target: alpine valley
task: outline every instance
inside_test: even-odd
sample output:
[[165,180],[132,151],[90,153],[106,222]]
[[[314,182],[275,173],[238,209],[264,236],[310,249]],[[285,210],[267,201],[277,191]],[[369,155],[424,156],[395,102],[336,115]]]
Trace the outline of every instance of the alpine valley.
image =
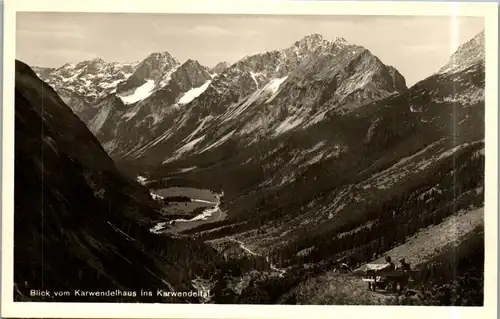
[[[99,58],[53,69],[16,62],[16,107],[15,288],[17,299],[29,299],[29,287],[142,290],[186,291],[190,289],[207,293],[196,297],[118,297],[115,301],[232,303],[243,304],[357,304],[483,305],[484,260],[485,56],[484,31],[459,47],[445,66],[409,88],[397,69],[384,63],[368,49],[341,38],[325,39],[319,34],[310,34],[287,47],[246,56],[233,64],[222,62],[211,68],[191,59],[181,62],[167,52],[150,53],[143,61],[131,63],[107,62]],[[405,258],[418,272],[413,295],[393,296],[368,290],[359,276],[366,263],[380,263],[386,255]],[[53,296],[52,300],[85,301],[89,299]],[[342,263],[351,268],[348,272],[337,271]]]

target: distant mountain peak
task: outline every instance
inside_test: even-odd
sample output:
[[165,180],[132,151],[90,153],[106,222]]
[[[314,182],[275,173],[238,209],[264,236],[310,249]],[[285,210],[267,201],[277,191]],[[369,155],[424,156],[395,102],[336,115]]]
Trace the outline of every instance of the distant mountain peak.
[[201,66],[201,65],[197,60],[191,59],[189,59],[185,61],[182,65],[183,66]]
[[151,58],[168,57],[172,57],[172,55],[167,51],[162,51],[160,52],[153,52],[149,54],[146,58]]
[[330,40],[324,38],[321,34],[316,33],[312,33],[307,35],[301,39],[297,41],[290,47],[286,51],[291,52],[295,52],[298,56],[302,56],[311,52],[324,52],[322,53],[332,52],[346,47],[351,46],[343,37],[337,36]]
[[168,52],[166,51],[162,51],[164,52],[155,52],[151,53],[144,59],[139,63],[138,68],[140,68],[142,64],[143,65],[147,65],[152,64],[156,68],[161,68],[167,65],[170,66],[176,65],[180,65],[180,62]]
[[348,43],[345,38],[339,36],[335,36],[337,37],[334,37],[333,42],[337,44],[346,44]]
[[72,63],[67,62],[69,63],[66,63],[57,69],[59,70],[72,68],[76,65]]
[[178,67],[179,70],[183,70],[183,69],[190,72],[199,72],[203,73],[207,75],[213,73],[213,70],[212,70],[208,67],[202,64],[197,60],[191,59],[189,59],[186,61]]
[[224,61],[216,64],[214,68],[212,68],[212,72],[215,73],[219,74],[223,72],[223,71],[229,67],[229,63]]
[[98,57],[87,60],[78,63],[75,67],[78,69],[85,67],[98,67],[106,63],[102,58]]
[[307,41],[316,40],[318,41],[323,39],[323,36],[321,34],[317,33],[311,33],[303,37],[300,41]]
[[138,68],[141,68],[141,64],[142,65],[153,63],[154,67],[155,68],[159,68],[170,67],[174,65],[179,65],[180,63],[179,61],[168,52],[164,51],[165,52],[154,52],[150,54],[139,64]]
[[134,90],[152,80],[157,86],[161,80],[167,81],[170,73],[179,66],[180,62],[167,51],[162,52],[155,52],[151,53],[142,61],[138,64],[133,73],[133,74],[124,81],[118,84],[116,89],[116,93],[123,93]]
[[311,48],[319,44],[320,43],[325,42],[325,40],[321,34],[316,33],[312,33],[305,36],[301,39],[295,42],[295,46]]
[[100,57],[96,57],[94,58],[89,60],[89,62],[106,62]]
[[344,44],[348,44],[348,43],[345,38],[344,38],[340,36],[336,36],[331,40],[325,39],[322,34],[316,33],[312,33],[305,36],[301,39],[300,40],[295,42],[296,45],[304,44],[315,45],[313,44],[324,43]]

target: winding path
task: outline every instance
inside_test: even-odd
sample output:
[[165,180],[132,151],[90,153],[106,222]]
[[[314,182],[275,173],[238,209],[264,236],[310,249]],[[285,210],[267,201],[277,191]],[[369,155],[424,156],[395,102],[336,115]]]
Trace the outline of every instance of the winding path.
[[[230,238],[230,240],[239,244],[241,249],[242,249],[252,255],[257,256],[262,256],[246,247],[244,243],[234,238]],[[268,256],[266,256],[266,261],[270,264],[270,268],[275,271],[280,273],[279,276],[282,277],[286,272],[286,270],[277,268],[273,263],[271,263]]]

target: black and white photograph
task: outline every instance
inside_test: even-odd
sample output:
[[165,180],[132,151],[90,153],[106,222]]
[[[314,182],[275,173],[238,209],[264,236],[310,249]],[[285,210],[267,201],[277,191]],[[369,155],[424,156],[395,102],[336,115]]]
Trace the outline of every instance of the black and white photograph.
[[291,14],[263,14],[136,12],[32,12],[15,13],[15,84],[12,89],[15,114],[13,156],[13,224],[12,297],[14,303],[103,303],[255,305],[358,305],[483,307],[485,303],[485,214],[485,205],[486,147],[486,53],[488,29],[483,16],[423,15]]

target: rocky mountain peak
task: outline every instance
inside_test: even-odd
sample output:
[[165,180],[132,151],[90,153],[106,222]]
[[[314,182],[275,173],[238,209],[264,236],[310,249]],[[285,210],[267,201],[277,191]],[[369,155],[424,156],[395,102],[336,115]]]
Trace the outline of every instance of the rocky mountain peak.
[[335,49],[342,48],[350,44],[342,37],[337,36],[330,40],[325,39],[321,34],[315,33],[311,34],[307,35],[300,40],[296,42],[292,46],[288,51],[290,50],[302,55],[308,53],[321,51],[330,52]]
[[79,71],[83,71],[90,74],[96,74],[102,71],[107,67],[112,65],[112,63],[108,63],[103,60],[103,59],[99,57],[88,60],[84,61],[83,61],[77,64],[74,68]]
[[300,40],[297,42],[302,43],[316,43],[323,40],[323,36],[321,34],[317,33],[312,33],[305,36]]
[[229,67],[229,63],[224,61],[223,62],[219,62],[212,70],[212,73],[220,74],[221,73],[226,69]]
[[347,40],[346,42],[345,38],[339,36],[335,36],[337,37],[334,37],[333,42],[337,44],[347,44]]
[[296,48],[300,50],[301,52],[308,51],[315,51],[318,47],[322,47],[328,45],[328,41],[324,39],[322,35],[316,33],[312,33],[312,34],[307,35],[298,41],[293,44],[292,48]]
[[178,60],[173,57],[169,52],[154,52],[147,56],[139,65],[137,71],[142,72],[146,71],[146,73],[150,73],[157,69],[164,69],[173,67],[180,64]]
[[100,57],[96,57],[87,61],[86,62],[97,64],[104,63],[106,63],[105,60]]
[[166,52],[155,52],[150,54],[141,62],[139,64],[132,75],[123,82],[118,85],[116,92],[121,93],[137,88],[144,84],[148,81],[151,80],[158,84],[161,80],[165,82],[171,72],[177,68],[181,63],[169,53],[165,51]]
[[458,48],[450,58],[447,64],[442,67],[437,73],[441,73],[458,72],[467,68],[475,64],[484,63],[485,55],[485,45],[484,30],[478,34],[474,37],[465,43],[459,46]]
[[78,68],[80,68],[86,66],[90,64],[102,64],[106,63],[102,58],[98,57],[82,61],[78,63],[73,67]]
[[160,52],[153,52],[149,54],[146,58],[146,60],[149,59],[166,59],[164,58],[171,59],[169,58],[174,59],[174,57],[167,51],[164,51]]
[[176,83],[179,87],[181,91],[187,91],[193,88],[199,87],[212,78],[208,68],[202,65],[196,60],[189,59],[181,65],[172,73],[171,77]]
[[189,68],[198,68],[209,69],[206,67],[201,65],[197,60],[189,59],[185,61],[180,67]]
[[57,70],[61,70],[73,68],[75,65],[71,63],[65,63],[65,64],[58,68]]

